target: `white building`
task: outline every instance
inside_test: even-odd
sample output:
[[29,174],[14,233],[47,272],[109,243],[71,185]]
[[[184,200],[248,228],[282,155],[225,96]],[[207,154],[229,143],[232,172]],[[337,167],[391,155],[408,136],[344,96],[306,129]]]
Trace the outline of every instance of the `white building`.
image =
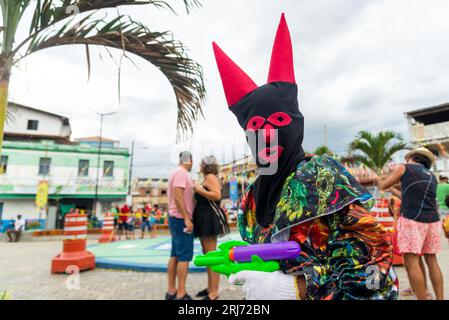
[[425,146],[435,154],[437,158],[435,166],[435,171],[440,174],[449,175],[449,103],[439,105],[416,110],[406,113],[405,115],[408,121],[411,140],[412,144],[416,146]]
[[9,135],[24,136],[28,137],[37,136],[41,138],[45,136],[49,138],[62,139],[69,139],[71,134],[69,119],[65,117],[41,110],[14,103],[9,103],[8,106],[12,118],[5,123],[5,134]]

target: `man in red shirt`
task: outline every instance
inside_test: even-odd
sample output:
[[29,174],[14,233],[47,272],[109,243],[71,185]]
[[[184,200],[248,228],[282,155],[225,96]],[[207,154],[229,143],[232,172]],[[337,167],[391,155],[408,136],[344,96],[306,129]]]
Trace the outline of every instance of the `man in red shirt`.
[[118,232],[119,240],[121,240],[121,235],[123,234],[123,230],[125,231],[125,235],[126,239],[129,239],[128,234],[128,226],[127,222],[128,216],[131,210],[130,209],[126,203],[120,210],[118,224],[119,222],[119,228]]

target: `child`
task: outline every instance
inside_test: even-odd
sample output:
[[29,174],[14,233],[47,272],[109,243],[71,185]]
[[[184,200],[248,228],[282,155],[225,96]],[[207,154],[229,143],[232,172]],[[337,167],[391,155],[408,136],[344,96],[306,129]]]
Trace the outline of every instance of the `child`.
[[147,229],[150,233],[151,231],[150,213],[148,210],[147,212],[148,208],[146,205],[144,209],[143,210],[142,215],[141,234],[141,239],[144,239],[145,230]]
[[160,222],[161,216],[162,214],[159,208],[159,205],[154,203],[153,210],[150,220],[151,220],[151,238],[156,238],[157,234],[157,224],[161,223]]
[[128,234],[127,239],[135,240],[135,227],[136,221],[135,214],[132,212],[130,212],[128,216],[127,224],[128,226]]

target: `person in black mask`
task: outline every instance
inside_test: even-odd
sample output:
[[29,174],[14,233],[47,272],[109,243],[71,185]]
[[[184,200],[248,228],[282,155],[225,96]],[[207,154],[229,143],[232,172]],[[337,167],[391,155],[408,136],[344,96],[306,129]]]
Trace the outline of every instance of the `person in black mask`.
[[297,98],[298,93],[293,64],[293,53],[290,35],[284,14],[282,15],[274,43],[267,83],[259,87],[214,41],[213,48],[228,105],[245,131],[253,157],[259,169],[259,177],[248,189],[242,201],[243,214],[239,216],[238,226],[243,240],[252,243],[266,243],[293,240],[301,244],[302,252],[297,259],[280,262],[282,271],[270,273],[251,271],[242,271],[230,277],[230,283],[242,283],[248,299],[397,299],[397,278],[392,267],[392,248],[390,234],[369,213],[374,199],[339,162],[327,156],[306,156],[302,147],[304,128],[304,118],[300,111]]

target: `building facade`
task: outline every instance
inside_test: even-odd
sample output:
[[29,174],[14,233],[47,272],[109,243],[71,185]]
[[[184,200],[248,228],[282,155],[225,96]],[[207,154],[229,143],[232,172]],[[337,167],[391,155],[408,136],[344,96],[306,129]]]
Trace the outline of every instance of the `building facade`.
[[120,144],[119,141],[109,139],[102,137],[101,140],[98,136],[96,137],[92,137],[76,138],[75,141],[76,142],[83,145],[89,145],[93,147],[99,147],[101,141],[101,145],[103,149],[103,147],[114,148],[119,148]]
[[437,159],[434,169],[436,173],[447,175],[449,174],[449,103],[445,103],[437,106],[415,110],[405,114],[409,125],[409,130],[411,142],[414,146],[425,146],[436,155]]
[[132,197],[132,203],[133,207],[138,208],[142,208],[149,203],[152,206],[157,203],[162,211],[168,211],[168,200],[167,193],[168,183],[168,179],[164,178],[137,178],[133,180],[131,193]]
[[[99,148],[88,145],[70,141],[70,125],[68,119],[60,116],[20,105],[15,105],[14,117],[13,122],[6,125],[2,155],[0,181],[0,217],[3,227],[20,214],[27,220],[35,220],[40,222],[42,226],[49,229],[60,227],[64,215],[73,208],[84,210],[88,213],[94,213],[107,210],[113,202],[125,202],[128,189],[129,155],[128,149],[102,147],[99,162],[98,155]],[[43,183],[48,185],[48,198],[47,205],[40,210],[36,204],[37,187]]]

